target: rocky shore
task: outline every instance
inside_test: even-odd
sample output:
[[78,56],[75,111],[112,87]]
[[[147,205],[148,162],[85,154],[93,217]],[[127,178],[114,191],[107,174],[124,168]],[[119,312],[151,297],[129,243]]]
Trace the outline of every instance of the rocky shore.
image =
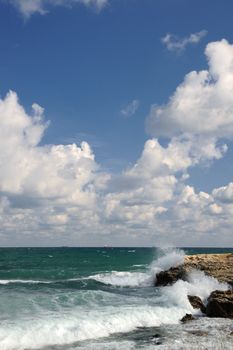
[[[216,278],[219,282],[223,282],[229,284],[229,289],[226,291],[221,291],[217,290],[212,292],[206,300],[202,300],[197,296],[188,296],[189,301],[193,307],[200,309],[202,313],[209,317],[216,317],[233,318],[233,256],[232,252],[227,254],[201,254],[189,256],[186,256],[183,263],[179,265],[171,267],[169,270],[157,273],[155,282],[155,286],[165,286],[173,284],[178,280],[188,280],[188,274],[193,270],[201,270],[207,275]],[[186,315],[181,322],[185,322],[193,319],[192,315]]]

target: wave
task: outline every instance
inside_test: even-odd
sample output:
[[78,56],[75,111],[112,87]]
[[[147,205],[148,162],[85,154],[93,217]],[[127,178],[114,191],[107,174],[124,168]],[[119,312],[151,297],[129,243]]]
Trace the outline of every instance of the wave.
[[[164,250],[160,250],[160,257],[154,261],[152,263],[145,272],[136,272],[114,271],[93,275],[88,277],[88,279],[92,279],[98,282],[104,283],[104,284],[122,287],[140,287],[153,286],[155,279],[156,273],[162,270],[166,270],[174,265],[182,263],[184,260],[185,253],[181,250],[175,249],[168,249]],[[146,265],[132,265],[139,267]]]
[[110,273],[105,273],[93,275],[88,277],[88,279],[92,279],[98,282],[100,282],[109,285],[124,287],[133,287],[146,286],[150,286],[152,281],[151,280],[151,276],[146,273],[140,272],[127,272],[113,271]]
[[0,285],[17,284],[50,284],[55,282],[53,281],[36,280],[29,280],[13,279],[10,279],[6,280],[0,280]]
[[129,332],[139,327],[147,327],[158,326],[163,323],[176,324],[187,310],[174,307],[170,308],[143,306],[127,307],[115,308],[108,307],[106,311],[104,309],[91,312],[76,312],[64,318],[61,314],[60,318],[53,317],[21,322],[14,326],[1,324],[0,331],[0,338],[1,350],[12,350],[35,349],[48,346],[57,345],[66,345],[89,339],[95,339],[109,336],[116,333],[124,333]]

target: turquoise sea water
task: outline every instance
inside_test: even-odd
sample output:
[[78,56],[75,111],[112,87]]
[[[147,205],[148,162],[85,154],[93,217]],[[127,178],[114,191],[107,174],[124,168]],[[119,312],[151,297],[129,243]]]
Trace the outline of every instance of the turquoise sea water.
[[[163,268],[169,267],[175,262],[183,258],[183,252],[171,250],[163,251],[151,248],[64,248],[0,248],[0,350],[43,349],[47,350],[92,349],[161,349],[190,348],[195,345],[195,335],[190,336],[187,326],[181,326],[179,320],[186,312],[190,312],[190,307],[185,298],[190,289],[204,298],[207,292],[217,288],[217,281],[203,280],[203,276],[192,276],[188,285],[183,282],[175,286],[164,288],[157,288],[153,286],[155,273]],[[221,326],[219,334],[223,333],[225,348],[228,348],[228,334],[231,330],[231,324],[227,321],[221,320],[216,328],[215,322],[201,318],[193,327],[209,328],[209,336],[203,340],[203,346],[214,346],[212,342],[216,329]],[[184,252],[188,254],[233,252],[233,249],[185,248]]]

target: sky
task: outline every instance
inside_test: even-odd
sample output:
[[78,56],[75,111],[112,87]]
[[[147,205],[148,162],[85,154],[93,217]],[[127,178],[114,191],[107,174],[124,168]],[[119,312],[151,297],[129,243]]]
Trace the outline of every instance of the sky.
[[187,246],[233,246],[233,40],[232,20],[233,4],[230,0],[80,0],[0,0],[0,246],[157,246],[164,245]]

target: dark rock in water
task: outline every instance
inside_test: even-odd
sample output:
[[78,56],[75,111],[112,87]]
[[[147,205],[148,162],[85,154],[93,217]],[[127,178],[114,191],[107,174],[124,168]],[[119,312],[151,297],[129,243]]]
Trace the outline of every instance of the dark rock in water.
[[154,344],[157,345],[162,345],[162,342],[160,341],[158,341]]
[[190,303],[194,309],[200,309],[202,313],[206,313],[206,308],[202,301],[200,297],[196,296],[194,296],[188,295],[188,298]]
[[194,330],[189,332],[190,333],[197,336],[207,336],[208,334],[208,332],[206,331],[198,330]]
[[155,286],[163,286],[170,285],[174,283],[178,280],[180,279],[185,280],[186,278],[186,273],[184,269],[180,266],[178,267],[173,267],[166,271],[162,271],[156,274],[156,277]]
[[191,314],[186,314],[180,321],[183,323],[190,322],[188,321],[196,320],[196,318]]
[[153,338],[160,338],[162,336],[160,334],[156,333],[156,334],[151,337]]
[[215,290],[217,291],[212,292],[209,297],[207,301],[206,314],[209,317],[218,317],[229,318],[233,318],[233,291],[231,290],[225,291],[221,291]]

